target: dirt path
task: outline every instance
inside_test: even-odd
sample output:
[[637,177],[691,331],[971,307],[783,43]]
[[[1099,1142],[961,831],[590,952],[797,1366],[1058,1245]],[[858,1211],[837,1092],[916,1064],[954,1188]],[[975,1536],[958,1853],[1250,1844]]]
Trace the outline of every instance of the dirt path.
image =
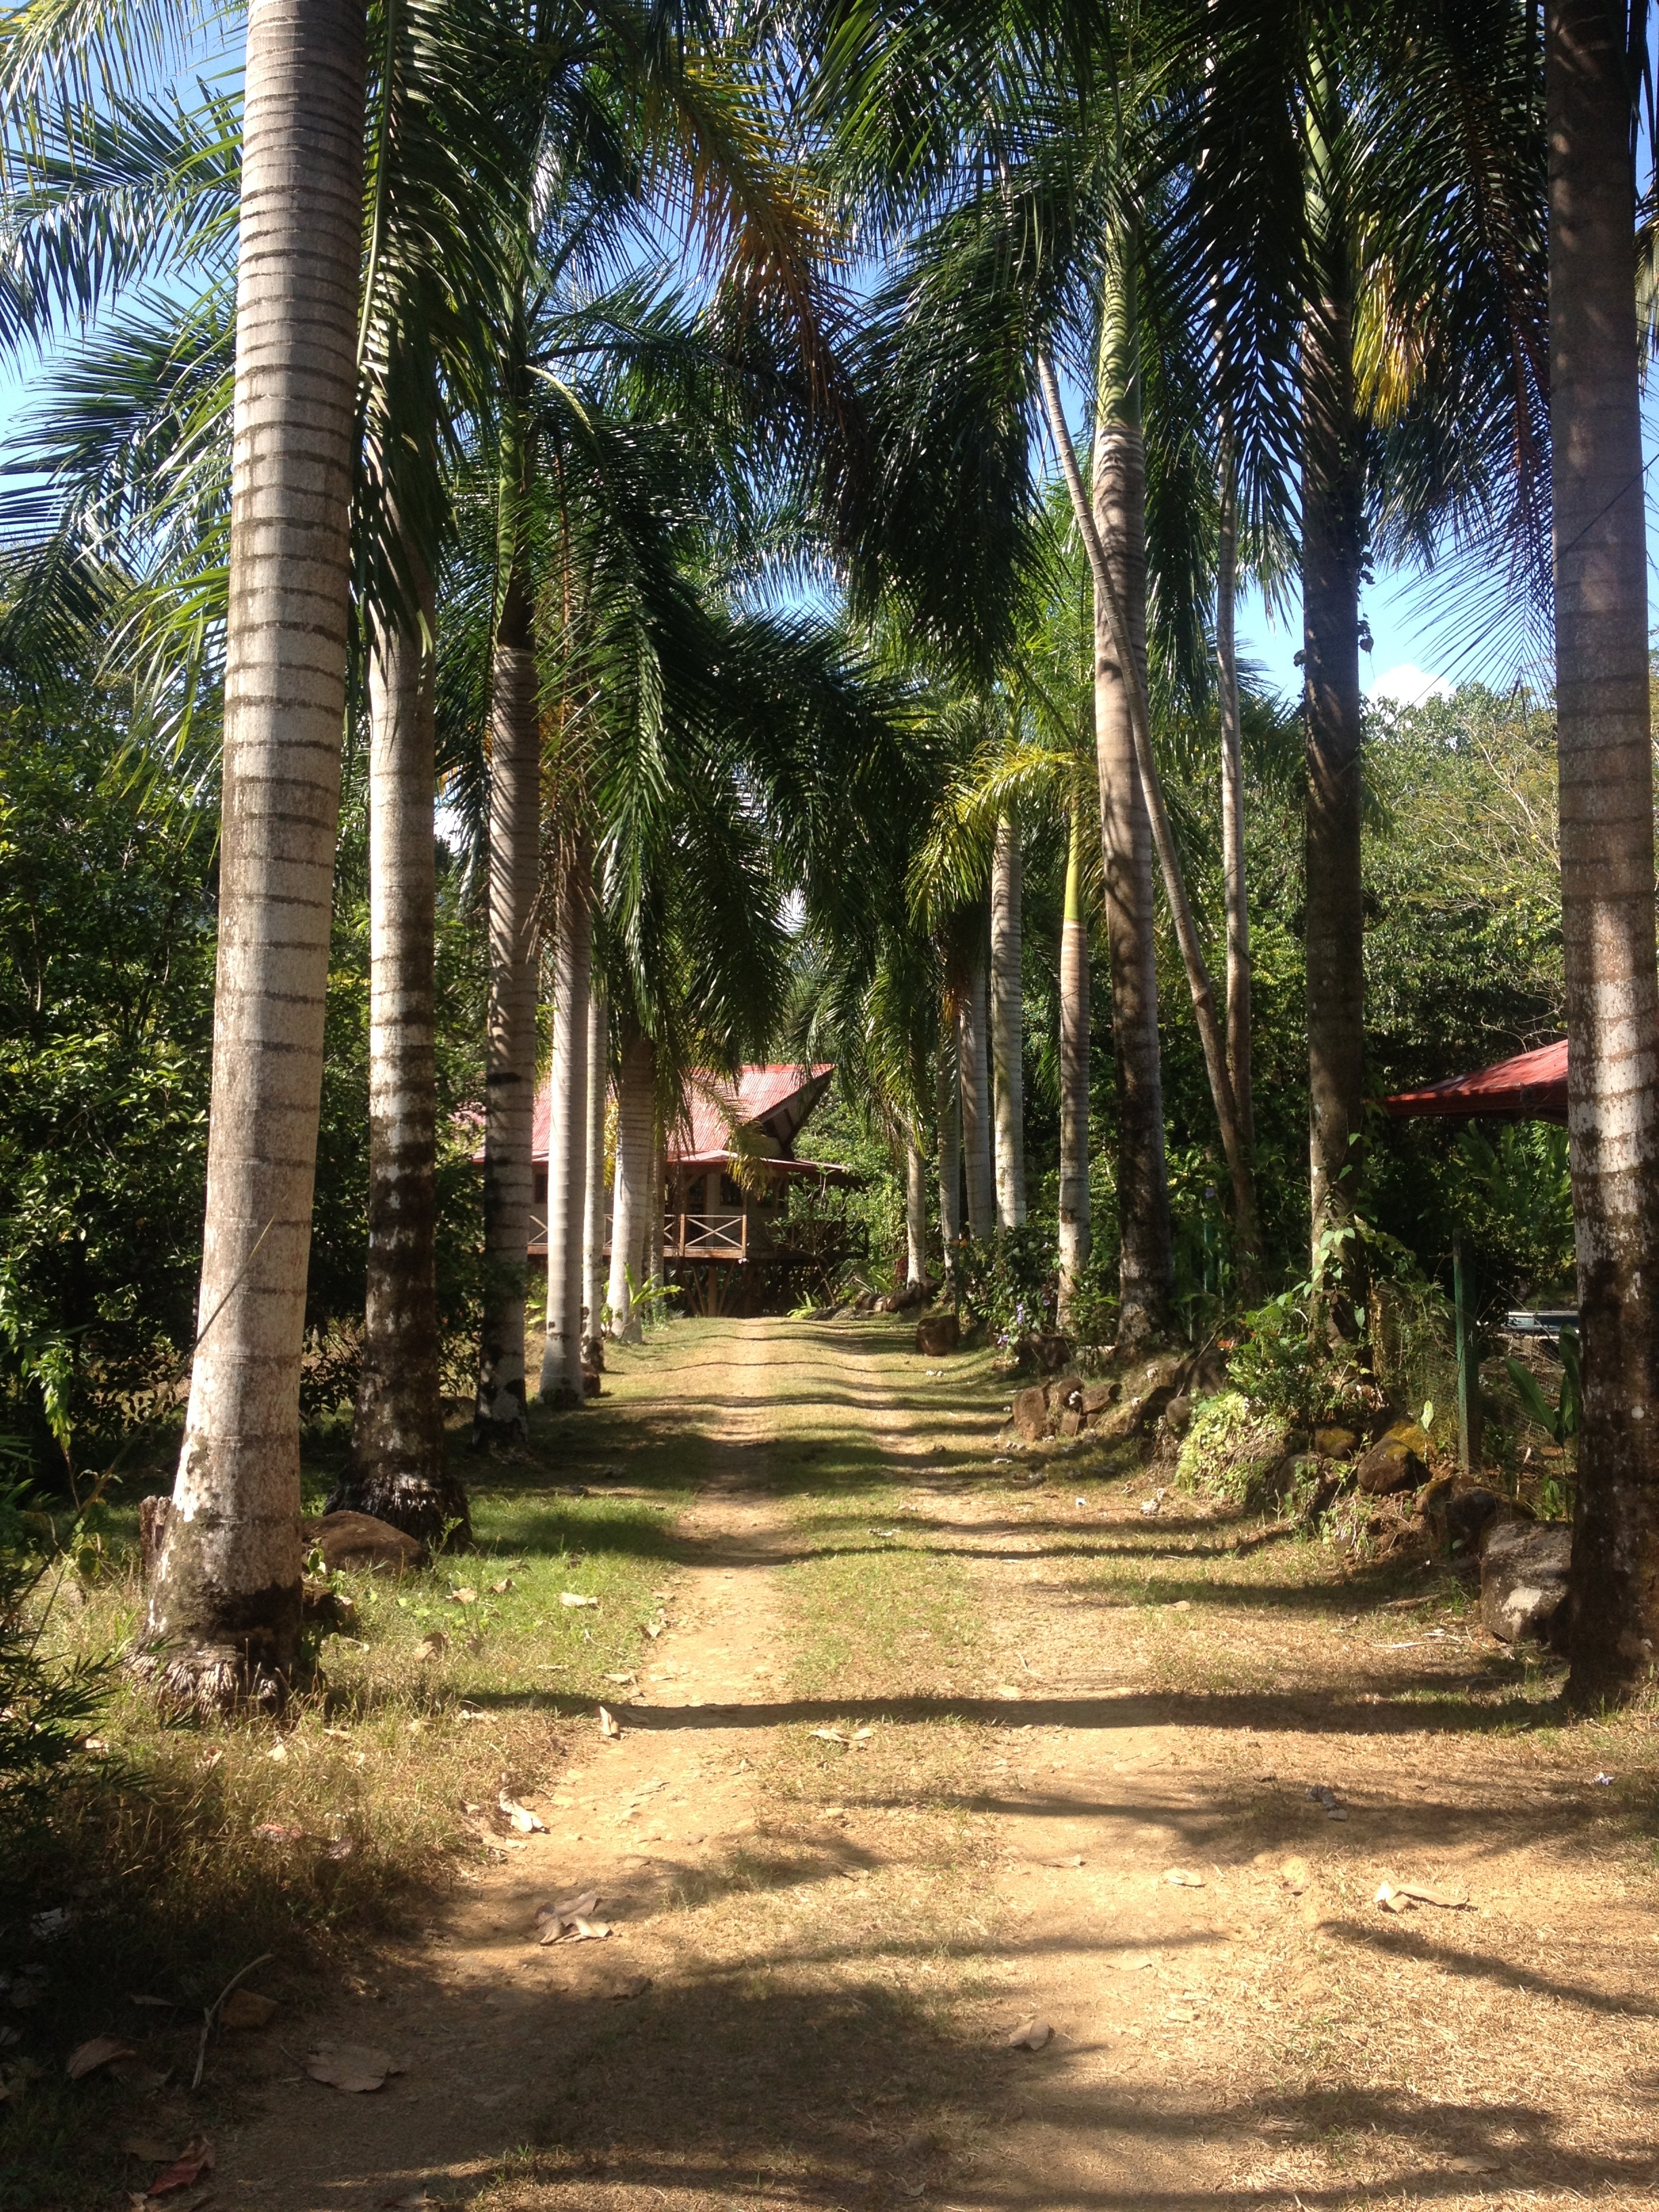
[[[466,2197],[507,2208],[927,2203],[962,2212],[1090,2206],[1652,2203],[1658,2063],[1652,1882],[1632,1850],[1632,1798],[1594,1778],[1602,1761],[1651,1782],[1651,1754],[1633,1735],[1537,1729],[1537,1708],[1443,1597],[1351,1585],[1310,1547],[1249,1547],[1233,1526],[1171,1501],[1144,1515],[1147,1484],[1060,1454],[1031,1489],[1000,1448],[1000,1388],[983,1360],[931,1377],[895,1329],[774,1322],[671,1333],[651,1376],[705,1407],[714,1472],[684,1523],[665,1629],[617,1693],[621,1736],[550,1732],[548,1786],[532,1801],[550,1832],[501,1851],[437,1925],[413,1931],[334,2006],[270,2039],[270,2075],[220,2155],[222,2196],[275,2212]],[[404,2068],[379,2095],[337,2095],[304,2077],[296,2054],[328,2039],[378,2045]],[[538,1946],[537,1907],[592,1888],[608,1940]],[[1390,1917],[1372,1901],[1384,1878],[1470,1901]],[[1035,2014],[1054,2032],[1040,2051],[1007,2049],[1010,2029]]]

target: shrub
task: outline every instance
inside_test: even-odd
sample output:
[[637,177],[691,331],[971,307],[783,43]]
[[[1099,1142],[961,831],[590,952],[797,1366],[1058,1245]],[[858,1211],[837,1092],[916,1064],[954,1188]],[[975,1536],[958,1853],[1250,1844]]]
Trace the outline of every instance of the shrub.
[[[56,1666],[42,1656],[42,1638],[56,1589],[44,1589],[54,1564],[39,1547],[41,1517],[28,1512],[26,1491],[19,1486],[0,1496],[0,1838],[15,1843],[67,1765],[81,1754],[82,1740],[103,1694],[110,1662],[86,1658]],[[70,1568],[67,1556],[57,1564],[59,1577]]]
[[1246,1507],[1260,1504],[1267,1495],[1270,1474],[1285,1456],[1291,1427],[1285,1413],[1255,1407],[1242,1391],[1234,1388],[1199,1401],[1182,1443],[1176,1479],[1180,1487]]

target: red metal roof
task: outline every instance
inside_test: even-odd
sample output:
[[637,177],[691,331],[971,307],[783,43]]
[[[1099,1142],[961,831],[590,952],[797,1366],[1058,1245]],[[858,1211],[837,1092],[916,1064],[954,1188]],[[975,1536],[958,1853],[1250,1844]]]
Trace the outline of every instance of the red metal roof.
[[[808,1070],[785,1064],[744,1066],[736,1080],[710,1073],[694,1073],[688,1085],[687,1119],[669,1132],[667,1156],[670,1164],[702,1168],[720,1165],[733,1156],[732,1136],[738,1130],[755,1127],[765,1140],[763,1157],[792,1163],[801,1171],[817,1172],[817,1163],[793,1161],[793,1139],[829,1085],[834,1064],[820,1062]],[[551,1106],[550,1079],[536,1096],[532,1130],[532,1160],[538,1164],[547,1162],[550,1138]]]
[[1383,1109],[1394,1117],[1540,1119],[1565,1123],[1567,1118],[1568,1047],[1565,1039],[1522,1054],[1466,1075],[1457,1076],[1383,1099]]

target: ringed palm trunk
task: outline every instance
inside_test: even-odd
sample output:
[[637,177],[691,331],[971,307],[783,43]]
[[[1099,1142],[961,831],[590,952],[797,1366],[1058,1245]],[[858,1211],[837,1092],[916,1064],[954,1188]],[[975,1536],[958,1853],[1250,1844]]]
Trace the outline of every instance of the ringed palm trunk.
[[915,1132],[907,1130],[905,1140],[906,1285],[917,1286],[927,1280],[927,1161]]
[[602,1310],[605,1296],[604,1247],[605,1239],[605,1129],[610,1061],[608,1012],[603,992],[592,988],[590,977],[587,1058],[586,1127],[583,1224],[583,1289],[585,1355],[592,1364],[599,1351]]
[[1659,1002],[1655,957],[1655,892],[1647,601],[1638,343],[1632,267],[1634,181],[1630,142],[1632,93],[1619,32],[1624,13],[1594,0],[1553,0],[1546,13],[1546,80],[1549,155],[1549,311],[1561,857],[1569,1061],[1569,1115],[1583,1389],[1571,1594],[1571,1692],[1582,1703],[1625,1696],[1650,1679],[1659,1649]]
[[523,1435],[526,1426],[526,1290],[533,1192],[532,1138],[535,1089],[537,975],[535,911],[540,864],[540,736],[533,615],[526,580],[515,567],[505,592],[492,663],[488,906],[488,963],[483,1193],[485,1274],[479,1373],[473,1431],[474,1445]]
[[1224,458],[1218,565],[1215,637],[1219,704],[1223,860],[1226,927],[1225,1020],[1227,1063],[1243,1141],[1253,1155],[1255,1140],[1252,1095],[1249,920],[1245,861],[1241,716],[1236,645],[1237,556],[1237,510],[1230,461]]
[[995,1182],[998,1224],[1006,1229],[1023,1226],[1026,1213],[1024,1135],[1022,951],[1022,856],[1017,818],[1006,811],[998,820],[992,866],[990,1013],[995,1120]]
[[619,1085],[609,1297],[611,1336],[636,1343],[641,1337],[641,1322],[633,1309],[633,1291],[642,1286],[656,1109],[654,1048],[650,1039],[636,1035],[623,1049]]
[[660,1118],[653,1121],[650,1189],[647,1222],[645,1260],[647,1279],[653,1288],[660,1289],[665,1280],[664,1259],[665,1194],[665,1150]]
[[1072,806],[1060,961],[1060,1118],[1058,1213],[1059,1316],[1062,1327],[1068,1326],[1091,1249],[1088,1144],[1090,1090],[1090,969],[1088,927],[1084,894],[1083,842],[1085,825],[1082,805],[1075,800]]
[[583,1403],[582,1360],[583,1237],[586,1189],[586,1151],[589,1116],[587,1069],[592,934],[591,848],[580,833],[570,841],[560,873],[554,966],[554,1033],[549,1148],[547,1326],[540,1380],[540,1397],[547,1406],[568,1407]]
[[435,924],[434,663],[430,646],[434,610],[430,582],[422,579],[423,629],[383,633],[371,640],[369,809],[371,923],[368,1249],[362,1370],[356,1394],[349,1466],[336,1504],[374,1515],[432,1546],[471,1534],[465,1489],[446,1469],[435,1279],[436,1186]]
[[947,1005],[940,1029],[936,1068],[936,1107],[938,1132],[939,1200],[944,1271],[948,1279],[954,1274],[956,1252],[962,1233],[961,1133],[958,1105],[959,1078],[955,1012]]
[[1092,493],[1094,520],[1127,621],[1135,670],[1121,665],[1108,608],[1098,587],[1095,595],[1095,720],[1118,1125],[1118,1199],[1120,1222],[1120,1340],[1132,1344],[1168,1328],[1174,1283],[1173,1236],[1167,1179],[1160,1056],[1151,821],[1136,756],[1129,684],[1146,680],[1145,460],[1140,401],[1139,341],[1133,264],[1127,249],[1109,255],[1102,328]]
[[958,1003],[958,1082],[969,1232],[976,1240],[988,1239],[997,1224],[991,1149],[991,1109],[988,1040],[988,991],[985,953],[976,948],[967,964],[964,985]]
[[252,0],[247,25],[234,380],[231,548],[225,684],[222,821],[210,1126],[198,1342],[179,1468],[151,1581],[148,1630],[162,1651],[147,1663],[166,1696],[211,1711],[247,1694],[268,1702],[282,1696],[301,1656],[299,1388],[324,1042],[324,1018],[346,678],[365,87],[364,9],[352,0]]
[[1363,442],[1354,397],[1352,247],[1342,186],[1331,151],[1340,123],[1335,93],[1317,70],[1309,106],[1308,217],[1316,281],[1304,315],[1301,347],[1304,449],[1302,564],[1306,738],[1305,925],[1313,1278],[1321,1324],[1343,1337],[1355,1335],[1366,1297],[1362,1247],[1351,1234],[1364,1106],[1364,948],[1361,832],[1363,777],[1359,672],[1359,595],[1364,544]]

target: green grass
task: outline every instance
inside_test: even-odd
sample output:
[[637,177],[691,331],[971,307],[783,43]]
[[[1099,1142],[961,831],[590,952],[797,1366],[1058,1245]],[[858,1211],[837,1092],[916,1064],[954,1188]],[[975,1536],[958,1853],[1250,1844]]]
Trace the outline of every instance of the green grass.
[[[58,1794],[45,1829],[0,1840],[0,1973],[35,1999],[21,2011],[0,1991],[0,2023],[21,2032],[0,2054],[0,2201],[12,2212],[106,2202],[120,2178],[119,2135],[149,2123],[152,2107],[106,2075],[67,2082],[64,2057],[85,2038],[112,2033],[137,2045],[151,2066],[190,2078],[204,2007],[247,1961],[270,1954],[257,1980],[265,1993],[295,2000],[367,1942],[425,1922],[484,1845],[478,1831],[502,1786],[531,1796],[556,1778],[571,1738],[632,1665],[676,1571],[675,1519],[706,1465],[707,1444],[658,1384],[665,1346],[625,1353],[600,1405],[571,1415],[533,1415],[529,1446],[510,1456],[461,1461],[471,1484],[476,1548],[396,1583],[365,1575],[338,1577],[358,1616],[352,1632],[321,1643],[314,1676],[276,1726],[255,1720],[185,1729],[165,1723],[140,1689],[118,1674],[84,1774]],[[109,1513],[96,1578],[67,1581],[44,1635],[62,1654],[118,1650],[143,1623],[133,1548],[136,1497]],[[209,2089],[191,2107],[191,2127],[211,2131],[222,2118]],[[64,1913],[62,1930],[43,1941],[38,1915]],[[166,1998],[178,2011],[133,2005],[132,1992]],[[328,1471],[312,1465],[307,1488],[319,1490]],[[565,1592],[598,1604],[566,1607]]]

